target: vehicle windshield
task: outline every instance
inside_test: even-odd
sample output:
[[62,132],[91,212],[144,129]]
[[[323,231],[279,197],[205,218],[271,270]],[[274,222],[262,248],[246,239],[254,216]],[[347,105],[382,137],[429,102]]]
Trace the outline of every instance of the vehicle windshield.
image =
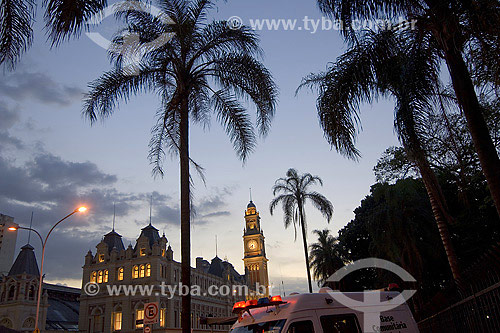
[[277,321],[271,321],[253,324],[247,326],[235,328],[229,332],[233,333],[280,333],[285,323],[285,320],[279,320]]

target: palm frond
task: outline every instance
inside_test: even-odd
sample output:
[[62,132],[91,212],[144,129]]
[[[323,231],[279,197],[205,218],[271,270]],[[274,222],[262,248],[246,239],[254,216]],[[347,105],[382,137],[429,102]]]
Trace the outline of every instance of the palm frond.
[[305,198],[309,199],[313,205],[327,220],[327,222],[330,222],[332,218],[333,214],[333,206],[331,202],[324,196],[321,194],[317,192],[306,193]]
[[262,50],[259,46],[259,39],[253,30],[247,27],[243,27],[236,30],[230,28],[226,21],[215,21],[206,25],[200,33],[196,36],[193,47],[195,51],[190,61],[191,65],[195,63],[200,57],[204,57],[208,59],[215,59],[222,54],[229,54],[237,50],[241,54],[253,55],[253,56],[262,54]]
[[128,75],[119,69],[112,70],[104,74],[98,79],[89,84],[90,91],[85,95],[83,115],[93,124],[99,119],[105,119],[111,115],[115,107],[120,100],[128,101],[131,96],[146,91],[152,91],[155,86],[155,79],[156,69],[152,68],[148,68],[143,66],[137,75]]
[[255,135],[251,125],[251,121],[245,109],[238,103],[237,99],[232,96],[225,90],[221,90],[217,91],[213,91],[212,104],[217,114],[218,119],[224,127],[231,140],[236,151],[241,160],[245,161],[254,148],[256,143]]
[[257,107],[257,125],[261,134],[265,135],[269,132],[270,124],[274,115],[277,100],[278,90],[270,72],[266,69],[264,65],[248,54],[227,54],[214,60],[214,64],[212,71],[214,79],[227,89],[231,89],[239,98],[248,99],[249,97]]
[[43,5],[45,8],[44,20],[49,39],[53,46],[59,44],[66,39],[68,39],[73,36],[79,36],[86,26],[86,22],[101,11],[107,6],[107,0],[44,0]]
[[32,26],[34,22],[35,8],[35,2],[32,0],[2,0],[0,3],[0,64],[5,64],[8,68],[13,69],[19,61],[22,54],[31,46],[33,39],[33,33]]

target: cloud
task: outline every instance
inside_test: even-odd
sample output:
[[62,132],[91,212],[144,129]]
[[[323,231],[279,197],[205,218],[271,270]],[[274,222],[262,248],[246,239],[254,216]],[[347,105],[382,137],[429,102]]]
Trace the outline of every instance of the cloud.
[[35,159],[27,165],[31,177],[35,180],[54,186],[61,186],[65,185],[73,187],[78,186],[84,187],[94,185],[109,185],[114,183],[118,180],[116,176],[102,173],[94,163],[88,162],[81,163],[64,161],[59,157],[49,154],[35,156]]
[[13,147],[17,149],[23,149],[24,147],[24,143],[20,140],[19,139],[12,136],[7,132],[0,131],[0,151],[7,146],[9,146]]
[[[221,208],[226,208],[228,205],[225,199],[226,197],[231,195],[232,191],[227,188],[220,189],[215,187],[212,194],[203,198],[197,202],[193,202],[192,215],[192,223],[196,225],[205,225],[211,222],[216,218],[232,215],[229,211],[220,209]],[[160,196],[156,191],[153,195],[153,223],[161,227],[162,226],[172,225],[179,226],[180,224],[180,215],[181,215],[179,203],[174,199],[168,196]],[[142,225],[138,220],[137,224]]]
[[4,150],[7,148],[13,147],[17,149],[23,149],[24,145],[21,140],[10,135],[9,130],[16,124],[20,121],[19,113],[17,109],[11,109],[5,102],[0,102],[0,151]]
[[19,102],[27,100],[40,102],[44,104],[53,104],[63,106],[69,105],[81,99],[83,92],[79,87],[61,84],[55,81],[46,74],[39,72],[17,71],[5,77],[0,82],[0,94],[13,100]]
[[20,120],[20,118],[18,110],[10,109],[7,104],[3,103],[5,102],[0,102],[0,131],[9,129]]
[[217,211],[219,212],[215,212],[203,215],[202,218],[220,217],[223,216],[229,216],[232,214],[228,211]]

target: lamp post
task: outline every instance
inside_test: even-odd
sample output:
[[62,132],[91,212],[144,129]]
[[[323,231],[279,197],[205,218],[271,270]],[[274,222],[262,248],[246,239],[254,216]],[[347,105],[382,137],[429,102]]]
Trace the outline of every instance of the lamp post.
[[79,207],[53,225],[44,240],[43,239],[39,232],[31,228],[21,227],[11,227],[7,229],[14,231],[18,229],[34,231],[39,237],[42,244],[42,253],[40,271],[39,285],[37,299],[36,315],[35,324],[35,328],[34,333],[40,333],[39,324],[39,314],[41,295],[42,289],[43,277],[44,257],[46,244],[49,237],[53,230],[62,222],[71,216],[78,212],[83,213],[88,209],[85,207]]

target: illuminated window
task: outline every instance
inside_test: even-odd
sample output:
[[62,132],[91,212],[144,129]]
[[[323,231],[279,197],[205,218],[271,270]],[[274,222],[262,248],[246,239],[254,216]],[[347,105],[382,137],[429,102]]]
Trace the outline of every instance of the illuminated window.
[[140,251],[140,256],[146,256],[146,249],[145,248],[141,248]]
[[121,266],[118,270],[117,279],[120,281],[122,281],[124,277],[124,268],[122,267]]
[[160,255],[165,256],[165,249],[162,249],[162,254]]
[[97,273],[98,272],[94,271],[91,273],[90,282],[95,283],[96,283],[97,279]]
[[99,254],[98,259],[99,262],[104,262],[105,258],[104,254]]
[[144,276],[145,278],[145,265],[140,265],[139,273],[139,277],[143,278]]
[[99,284],[103,282],[103,271],[99,271],[98,274],[97,284],[98,282]]
[[104,270],[104,273],[103,282],[106,283],[108,282],[109,275],[109,271],[108,270]]
[[146,267],[146,272],[145,276],[148,277],[152,276],[151,275],[151,264],[147,264]]
[[166,308],[161,308],[159,315],[160,327],[165,327],[166,321]]
[[122,312],[114,312],[113,315],[113,330],[116,331],[120,331],[122,328]]
[[133,270],[132,277],[135,279],[139,277],[139,269],[137,265],[133,267]]
[[[140,309],[136,310],[136,321],[138,320],[144,320],[144,309]],[[143,328],[144,324],[142,323],[138,323],[136,322],[136,328]]]

